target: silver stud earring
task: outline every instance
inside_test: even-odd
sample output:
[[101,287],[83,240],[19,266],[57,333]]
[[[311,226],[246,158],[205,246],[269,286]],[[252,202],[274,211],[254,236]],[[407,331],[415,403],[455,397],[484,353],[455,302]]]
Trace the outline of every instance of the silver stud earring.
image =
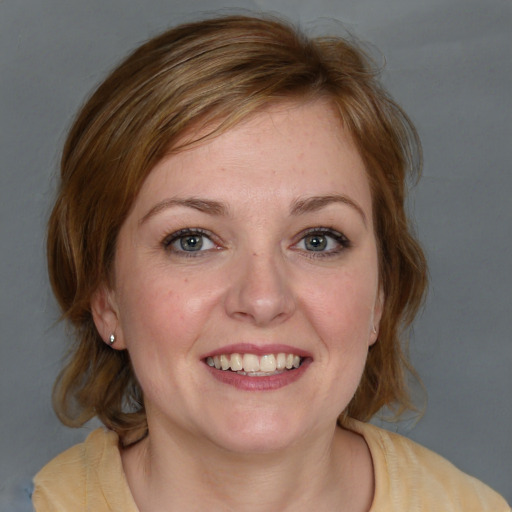
[[109,341],[110,345],[113,345],[116,339],[115,335],[116,334],[112,333],[109,338]]
[[373,333],[376,334],[377,334],[377,331],[375,326],[373,326]]

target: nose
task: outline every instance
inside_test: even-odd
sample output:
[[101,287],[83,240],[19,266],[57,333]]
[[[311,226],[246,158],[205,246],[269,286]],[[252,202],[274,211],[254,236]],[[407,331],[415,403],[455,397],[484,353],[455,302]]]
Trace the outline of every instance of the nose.
[[238,320],[248,322],[258,326],[267,326],[283,322],[293,314],[296,306],[294,296],[292,292],[290,279],[287,275],[282,262],[278,261],[280,258],[262,254],[253,253],[232,267],[228,277],[230,284],[226,298],[226,310],[229,316]]

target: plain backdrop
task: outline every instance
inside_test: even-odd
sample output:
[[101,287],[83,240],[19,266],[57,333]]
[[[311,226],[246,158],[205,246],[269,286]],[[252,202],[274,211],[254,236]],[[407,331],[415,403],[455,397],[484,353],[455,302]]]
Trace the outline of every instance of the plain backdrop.
[[511,114],[512,80],[512,0],[261,0],[257,1],[99,0],[0,0],[0,219],[1,241],[0,270],[0,510],[6,510],[8,500],[54,455],[84,438],[93,425],[74,431],[61,426],[51,410],[50,391],[68,342],[65,327],[57,322],[59,314],[49,288],[45,265],[45,225],[54,193],[60,150],[73,116],[86,97],[112,67],[132,49],[165,28],[220,9],[230,13],[233,9],[272,10],[315,30],[348,31],[379,50],[386,62],[383,82],[415,122],[424,145],[424,179],[411,191],[410,207],[430,263],[431,290],[424,311],[416,323],[411,341],[411,356],[428,392],[427,412],[416,426],[409,422],[389,426],[445,456],[462,469],[486,482],[512,502],[512,200],[512,137]]

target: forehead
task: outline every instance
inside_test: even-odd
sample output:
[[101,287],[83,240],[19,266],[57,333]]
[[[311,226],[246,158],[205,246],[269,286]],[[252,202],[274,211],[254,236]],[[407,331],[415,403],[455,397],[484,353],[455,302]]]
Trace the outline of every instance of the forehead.
[[[325,100],[316,100],[309,103],[288,101],[274,105],[251,115],[222,133],[169,155],[157,164],[146,179],[136,203],[146,203],[170,197],[190,196],[209,197],[230,202],[236,201],[289,202],[306,195],[321,195],[340,193],[353,195],[363,208],[371,209],[370,191],[363,162],[349,132],[344,128],[339,115],[331,103]],[[207,129],[188,132],[181,141],[186,144],[207,135]]]

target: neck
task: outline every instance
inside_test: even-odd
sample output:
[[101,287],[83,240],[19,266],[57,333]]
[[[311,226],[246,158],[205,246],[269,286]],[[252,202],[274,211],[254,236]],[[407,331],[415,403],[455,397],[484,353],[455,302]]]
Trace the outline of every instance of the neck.
[[233,453],[204,440],[191,439],[190,434],[169,436],[162,432],[151,433],[147,438],[123,453],[123,461],[128,481],[136,502],[141,512],[164,512],[206,510],[204,509],[243,512],[293,511],[328,510],[369,510],[373,493],[373,471],[367,445],[359,435],[334,427],[322,436],[311,436],[313,440],[305,439],[286,449],[264,453]]

